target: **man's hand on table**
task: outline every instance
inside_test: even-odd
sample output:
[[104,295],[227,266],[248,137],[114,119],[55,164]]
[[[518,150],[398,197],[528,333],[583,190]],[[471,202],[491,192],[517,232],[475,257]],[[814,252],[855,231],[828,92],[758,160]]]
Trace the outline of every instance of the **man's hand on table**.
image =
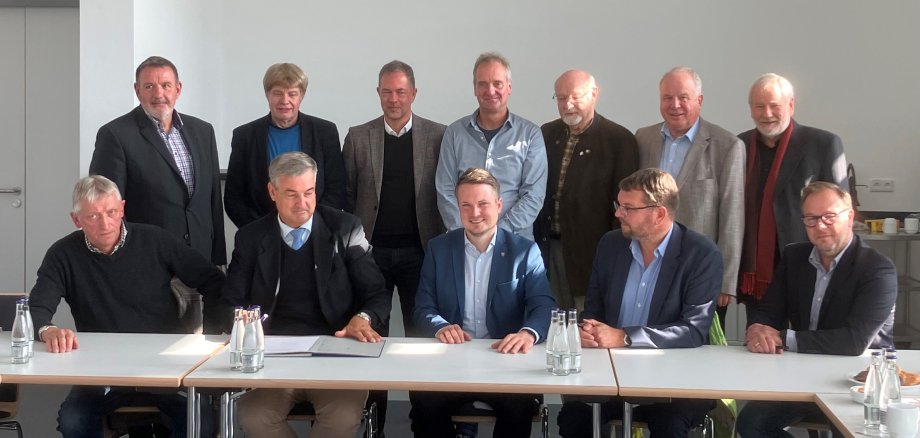
[[585,319],[583,324],[579,330],[582,346],[588,348],[619,348],[625,346],[625,336],[626,334],[624,330],[618,329],[592,319]]
[[63,329],[56,327],[50,327],[41,334],[41,341],[45,342],[47,351],[54,353],[63,353],[79,348],[79,343],[75,332],[69,329]]
[[770,326],[757,323],[753,323],[747,328],[746,335],[746,346],[749,351],[757,353],[772,354],[782,354],[784,343],[779,331]]
[[535,342],[535,336],[528,330],[522,330],[520,332],[509,334],[502,339],[491,344],[491,348],[498,350],[501,353],[511,354],[522,353],[529,353]]
[[335,337],[349,337],[364,342],[371,342],[376,343],[382,340],[381,336],[373,329],[368,321],[356,315],[352,317],[347,326],[342,329],[335,332]]
[[462,330],[462,328],[457,324],[451,324],[439,329],[435,336],[440,342],[450,344],[460,344],[472,340],[472,336],[468,333]]

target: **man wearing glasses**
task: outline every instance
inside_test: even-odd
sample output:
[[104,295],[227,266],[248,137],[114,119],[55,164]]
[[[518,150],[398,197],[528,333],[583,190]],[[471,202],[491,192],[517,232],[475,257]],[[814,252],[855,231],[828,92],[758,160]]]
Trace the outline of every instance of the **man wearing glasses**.
[[604,233],[620,226],[611,209],[618,192],[617,183],[639,168],[636,140],[630,131],[595,112],[599,90],[593,75],[581,70],[571,70],[562,74],[555,82],[553,98],[557,105],[560,118],[543,125],[541,129],[545,138],[548,167],[546,191],[542,210],[534,224],[534,232],[547,266],[549,278],[557,301],[562,308],[584,308],[584,297],[591,271],[591,262],[598,241]]
[[[583,326],[580,331],[582,346],[588,348],[693,348],[706,344],[723,275],[721,254],[712,240],[673,220],[679,204],[678,188],[672,176],[660,169],[642,169],[621,181],[615,210],[622,229],[606,233],[598,244],[586,297]],[[713,404],[710,400],[674,400],[669,403],[655,403],[636,407],[636,418],[647,423],[653,437],[666,436],[687,436],[692,423],[698,424]],[[565,402],[558,419],[561,437],[567,438],[591,436],[591,408],[580,402]],[[622,399],[614,398],[601,406],[603,422],[622,415]]]
[[[830,182],[813,182],[802,190],[803,221],[809,241],[788,245],[773,279],[762,299],[751,308],[745,342],[750,352],[776,355],[785,351],[820,354],[861,355],[867,347],[878,348],[893,345],[892,337],[897,286],[897,273],[892,261],[865,243],[851,231],[855,215],[849,193]],[[738,416],[737,427],[742,436],[783,436],[782,428],[808,417],[821,416],[819,408],[811,403],[758,402],[749,402]]]

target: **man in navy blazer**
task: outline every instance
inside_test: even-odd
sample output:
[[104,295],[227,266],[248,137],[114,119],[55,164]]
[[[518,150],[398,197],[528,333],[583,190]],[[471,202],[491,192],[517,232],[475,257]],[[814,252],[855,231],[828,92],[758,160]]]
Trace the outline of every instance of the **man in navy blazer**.
[[[860,355],[868,348],[880,348],[893,345],[893,329],[897,291],[897,272],[892,261],[868,245],[852,232],[854,216],[850,194],[834,183],[820,181],[809,184],[802,192],[802,219],[810,242],[793,243],[783,249],[784,255],[762,300],[752,306],[746,332],[746,346],[751,352],[769,354],[791,351],[802,353],[846,355]],[[783,428],[804,419],[823,418],[821,411],[814,403],[752,401],[739,413],[736,430],[744,436],[788,436]]]
[[[615,212],[622,229],[609,232],[599,241],[586,297],[581,336],[583,348],[691,348],[706,344],[723,273],[722,256],[713,241],[674,221],[679,202],[678,188],[672,175],[658,169],[641,169],[621,181]],[[635,417],[647,423],[653,437],[667,436],[686,437],[692,424],[701,419],[713,404],[708,400],[674,400],[670,403],[658,403],[638,406]],[[566,402],[558,418],[560,433],[565,438],[591,436],[591,409],[581,402]],[[616,398],[602,405],[603,422],[622,414],[622,399]]]
[[[423,264],[414,313],[414,320],[419,330],[448,344],[458,344],[477,338],[499,339],[491,346],[501,353],[528,353],[535,344],[544,340],[549,326],[550,312],[555,304],[547,279],[540,251],[534,242],[497,227],[502,205],[499,183],[487,170],[472,168],[465,171],[458,180],[456,194],[463,227],[431,240]],[[498,394],[465,394],[410,392],[412,427],[416,437],[453,437],[457,434],[449,416],[456,407],[475,401],[487,402],[497,415],[494,437],[529,437],[532,417],[540,398],[537,394],[518,395]]]

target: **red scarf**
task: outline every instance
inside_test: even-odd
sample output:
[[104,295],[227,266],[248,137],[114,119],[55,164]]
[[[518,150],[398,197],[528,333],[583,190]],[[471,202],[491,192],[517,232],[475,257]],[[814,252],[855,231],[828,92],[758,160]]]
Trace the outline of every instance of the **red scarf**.
[[775,189],[779,172],[794,126],[791,121],[789,126],[779,139],[776,151],[764,189],[762,199],[756,199],[760,177],[759,157],[757,153],[757,140],[759,132],[755,129],[752,134],[747,153],[747,179],[745,193],[745,208],[746,226],[744,236],[740,284],[740,292],[758,300],[762,297],[771,281],[774,270],[776,239],[776,223],[773,205]]

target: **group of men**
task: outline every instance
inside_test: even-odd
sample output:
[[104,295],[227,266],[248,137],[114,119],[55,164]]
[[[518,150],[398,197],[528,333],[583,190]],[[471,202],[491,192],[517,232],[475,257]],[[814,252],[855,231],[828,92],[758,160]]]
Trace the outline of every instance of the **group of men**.
[[[54,326],[50,321],[61,298],[70,303],[77,331],[179,333],[182,299],[197,292],[204,297],[204,330],[225,331],[232,306],[259,305],[267,315],[266,334],[341,336],[374,343],[389,334],[392,293],[398,291],[406,335],[434,337],[448,345],[487,337],[499,353],[526,353],[545,339],[553,306],[583,308],[582,344],[589,348],[687,348],[706,344],[714,313],[740,295],[748,311],[747,347],[755,353],[799,352],[853,355],[891,341],[896,276],[892,264],[851,233],[855,215],[845,183],[845,159],[839,137],[792,121],[795,103],[792,85],[777,74],[762,75],[751,88],[749,102],[756,128],[737,136],[700,117],[703,98],[700,76],[687,66],[668,70],[659,83],[661,122],[633,133],[595,112],[599,88],[593,76],[581,70],[563,72],[553,87],[560,118],[539,127],[507,109],[512,88],[510,63],[498,53],[482,53],[473,66],[473,89],[480,106],[448,127],[414,115],[415,77],[411,66],[394,60],[379,70],[377,91],[383,116],[349,129],[342,148],[335,124],[300,112],[308,78],[296,64],[271,65],[262,80],[270,114],[234,129],[225,190],[221,197],[215,135],[211,125],[173,109],[182,89],[176,67],[165,58],[149,57],[136,69],[137,108],[100,128],[89,174],[74,187],[72,217],[79,229],[49,248],[30,298],[37,338],[55,353],[80,347],[75,331]],[[247,436],[295,436],[285,420],[293,404],[308,400],[318,412],[313,433],[330,437],[354,437],[365,403],[377,402],[385,420],[386,392],[260,388],[242,397],[239,419]],[[541,395],[412,393],[412,428],[418,437],[475,435],[475,430],[449,421],[453,407],[476,400],[488,402],[497,413],[496,436],[530,436],[530,419]],[[172,418],[174,436],[185,436],[184,400],[178,395],[141,393],[133,390],[75,387],[60,408],[59,429],[64,436],[99,436],[102,416],[124,404],[155,403]],[[638,407],[654,436],[682,436],[712,406],[710,401],[677,400]],[[739,431],[755,436],[774,434],[808,407],[751,403],[739,416]],[[586,404],[567,400],[558,419],[563,437],[589,436]],[[228,270],[223,225],[223,208],[239,228]],[[620,399],[604,404],[604,416],[621,414]]]

